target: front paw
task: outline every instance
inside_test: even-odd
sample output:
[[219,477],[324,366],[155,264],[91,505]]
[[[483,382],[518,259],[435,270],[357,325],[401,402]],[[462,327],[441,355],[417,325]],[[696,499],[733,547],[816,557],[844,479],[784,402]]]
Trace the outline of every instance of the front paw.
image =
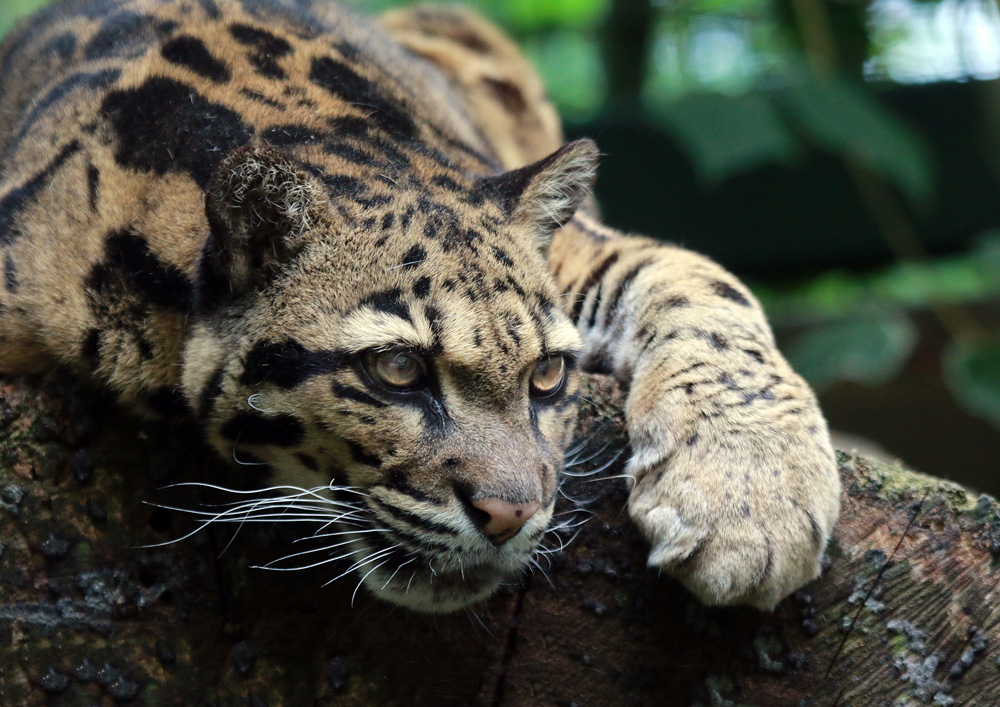
[[701,417],[678,438],[630,422],[634,453],[628,472],[637,479],[629,503],[631,517],[652,545],[648,563],[675,576],[704,603],[711,605],[747,604],[769,611],[783,598],[819,575],[821,558],[839,511],[839,480],[826,429],[817,411],[808,419],[789,424],[755,424],[743,419],[738,427],[716,417]]

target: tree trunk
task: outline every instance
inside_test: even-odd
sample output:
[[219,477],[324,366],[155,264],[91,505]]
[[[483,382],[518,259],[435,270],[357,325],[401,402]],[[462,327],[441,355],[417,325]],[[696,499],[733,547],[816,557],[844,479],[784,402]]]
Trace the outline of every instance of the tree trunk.
[[551,552],[538,558],[542,569],[506,587],[482,606],[450,616],[414,615],[358,592],[353,574],[322,588],[331,571],[269,572],[249,568],[284,553],[288,534],[261,526],[242,529],[233,544],[223,528],[211,527],[189,539],[159,548],[140,547],[178,538],[195,527],[187,516],[143,503],[192,506],[207,498],[191,488],[161,489],[169,483],[196,480],[231,483],[236,473],[199,444],[193,427],[137,421],[94,393],[67,390],[59,380],[0,383],[0,704],[355,705],[804,705],[999,704],[1000,692],[995,556],[1000,550],[1000,520],[996,500],[929,477],[840,453],[844,507],[823,577],[781,604],[775,613],[702,607],[672,580],[646,570],[644,544],[629,524],[625,504],[628,480],[616,477],[626,456],[620,394],[607,379],[589,378],[573,472],[563,487],[564,497],[559,519],[588,522],[545,537]]

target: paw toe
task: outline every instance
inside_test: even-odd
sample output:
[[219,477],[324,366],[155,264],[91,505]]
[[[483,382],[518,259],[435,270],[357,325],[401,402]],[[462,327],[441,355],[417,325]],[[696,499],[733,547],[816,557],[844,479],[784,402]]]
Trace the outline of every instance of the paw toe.
[[706,530],[684,520],[673,506],[656,506],[643,513],[636,519],[645,536],[650,540],[652,546],[648,562],[650,566],[669,570],[693,555],[706,534]]

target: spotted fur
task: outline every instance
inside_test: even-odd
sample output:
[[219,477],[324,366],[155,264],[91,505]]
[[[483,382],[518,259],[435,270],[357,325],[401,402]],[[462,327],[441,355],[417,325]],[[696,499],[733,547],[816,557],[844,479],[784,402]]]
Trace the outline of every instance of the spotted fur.
[[[597,151],[588,140],[563,145],[559,124],[537,77],[508,38],[466,10],[423,7],[389,13],[375,23],[332,3],[301,0],[63,0],[20,27],[0,46],[0,264],[0,370],[33,373],[59,363],[115,391],[123,403],[147,413],[196,417],[219,454],[247,467],[263,485],[301,490],[253,507],[252,513],[285,502],[341,529],[338,544],[373,593],[419,610],[445,611],[476,601],[525,564],[551,519],[558,478],[575,417],[579,369],[607,370],[631,386],[627,415],[633,445],[631,514],[653,543],[651,563],[674,572],[706,601],[769,606],[814,575],[837,511],[837,485],[827,433],[813,396],[778,354],[759,306],[740,284],[716,265],[687,251],[615,233],[598,222],[587,202]],[[428,364],[417,389],[393,390],[372,377],[368,357],[391,349],[410,351]],[[552,394],[533,394],[529,380],[538,362],[565,360],[566,381]],[[490,511],[499,506],[537,511],[503,539],[488,532]]]

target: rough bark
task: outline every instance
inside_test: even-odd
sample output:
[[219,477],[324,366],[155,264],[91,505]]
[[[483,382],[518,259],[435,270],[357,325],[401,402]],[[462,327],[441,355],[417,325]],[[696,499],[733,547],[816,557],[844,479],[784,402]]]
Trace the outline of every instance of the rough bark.
[[587,523],[545,541],[554,549],[580,531],[567,548],[539,558],[542,568],[472,611],[439,617],[412,615],[359,592],[350,606],[356,582],[348,578],[323,588],[328,572],[270,573],[248,567],[279,555],[287,533],[246,527],[231,546],[227,533],[212,529],[162,549],[138,547],[179,537],[193,527],[185,516],[146,505],[144,501],[192,506],[201,499],[190,489],[157,489],[186,479],[231,482],[235,473],[199,445],[194,428],[136,421],[91,392],[67,391],[58,380],[0,383],[0,704],[357,705],[690,705],[796,705],[999,704],[1000,677],[996,555],[1000,550],[1000,518],[996,501],[943,481],[842,453],[839,458],[844,487],[842,514],[823,577],[781,604],[772,616],[745,609],[706,609],[671,580],[646,570],[643,544],[629,524],[624,506],[628,480],[617,478],[625,455],[619,393],[606,379],[590,378],[574,474],[607,468],[566,482],[562,510],[587,509]]

